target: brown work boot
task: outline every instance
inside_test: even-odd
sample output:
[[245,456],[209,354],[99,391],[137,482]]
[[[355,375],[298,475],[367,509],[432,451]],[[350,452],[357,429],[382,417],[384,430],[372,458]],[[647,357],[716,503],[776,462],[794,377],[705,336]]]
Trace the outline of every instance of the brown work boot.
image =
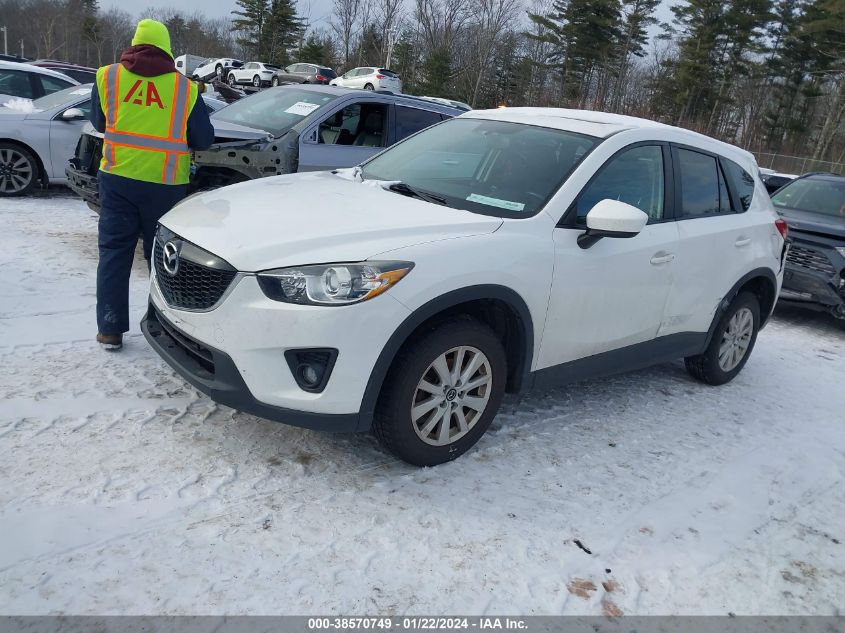
[[119,351],[122,347],[122,334],[108,334],[98,333],[96,339],[103,349],[110,351]]

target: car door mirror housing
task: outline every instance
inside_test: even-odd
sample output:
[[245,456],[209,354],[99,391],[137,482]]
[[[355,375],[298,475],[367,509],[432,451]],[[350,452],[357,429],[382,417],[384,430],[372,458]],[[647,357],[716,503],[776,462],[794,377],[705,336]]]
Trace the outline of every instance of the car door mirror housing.
[[648,215],[638,208],[621,201],[609,199],[602,199],[588,213],[586,217],[587,230],[577,240],[579,246],[585,249],[589,248],[602,238],[606,237],[621,238],[630,238],[639,234],[648,222]]
[[66,110],[61,114],[61,119],[67,121],[73,121],[82,119],[86,118],[84,112],[79,108],[74,107]]

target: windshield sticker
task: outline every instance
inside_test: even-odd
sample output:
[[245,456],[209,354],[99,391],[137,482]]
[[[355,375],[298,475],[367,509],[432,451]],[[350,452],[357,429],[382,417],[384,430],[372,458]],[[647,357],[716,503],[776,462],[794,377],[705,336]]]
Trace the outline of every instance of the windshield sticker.
[[301,116],[306,116],[321,106],[318,104],[314,104],[300,101],[294,104],[285,110],[285,112]]
[[523,211],[526,206],[522,203],[514,202],[485,196],[473,193],[466,198],[467,201],[478,203],[514,211]]

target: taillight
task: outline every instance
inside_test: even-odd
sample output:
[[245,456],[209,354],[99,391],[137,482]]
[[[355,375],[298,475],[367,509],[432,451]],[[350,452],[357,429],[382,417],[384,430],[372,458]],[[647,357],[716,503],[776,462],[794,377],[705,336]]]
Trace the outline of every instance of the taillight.
[[785,241],[788,237],[789,230],[787,222],[780,218],[775,221],[776,228],[781,235]]
[[319,74],[317,74],[315,78],[317,82],[318,81],[326,81],[326,77],[323,76]]
[[376,79],[383,79],[387,77],[385,75],[377,74],[375,76]]

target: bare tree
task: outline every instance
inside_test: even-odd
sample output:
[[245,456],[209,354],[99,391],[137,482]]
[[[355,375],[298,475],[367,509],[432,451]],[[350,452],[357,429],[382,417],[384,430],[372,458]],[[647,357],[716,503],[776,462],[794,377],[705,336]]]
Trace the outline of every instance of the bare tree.
[[362,0],[333,0],[333,15],[330,23],[332,28],[337,35],[340,41],[341,47],[344,53],[344,67],[348,67],[354,36],[359,23],[359,13],[361,8]]
[[416,0],[416,17],[419,23],[424,44],[428,50],[435,50],[439,49],[450,50],[455,42],[458,33],[468,19],[467,3],[463,0]]
[[471,9],[472,20],[471,29],[473,43],[472,52],[472,62],[475,80],[470,104],[475,108],[481,81],[488,69],[496,46],[507,29],[517,18],[519,14],[523,9],[522,0],[474,0]]
[[379,63],[388,64],[390,51],[397,35],[398,27],[402,17],[403,5],[403,0],[375,0],[375,4],[374,11],[379,29],[383,46]]

